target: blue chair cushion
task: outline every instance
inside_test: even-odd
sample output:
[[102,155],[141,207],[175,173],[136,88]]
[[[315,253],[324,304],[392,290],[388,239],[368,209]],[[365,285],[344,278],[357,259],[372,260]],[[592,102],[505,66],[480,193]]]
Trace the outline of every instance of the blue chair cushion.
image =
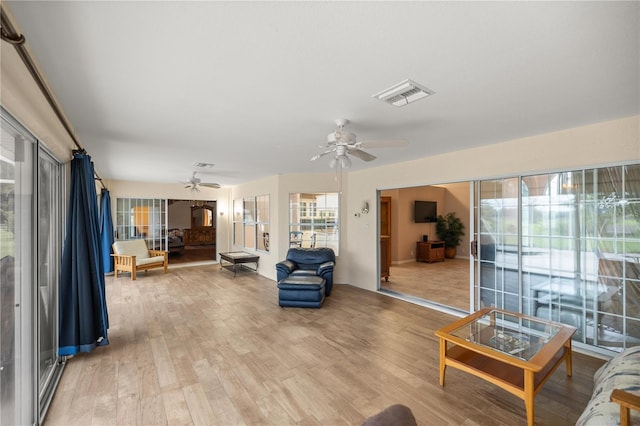
[[326,282],[323,278],[315,276],[291,276],[281,280],[278,284],[278,289],[279,305],[282,307],[310,307],[317,308],[321,307],[325,297],[325,286]]

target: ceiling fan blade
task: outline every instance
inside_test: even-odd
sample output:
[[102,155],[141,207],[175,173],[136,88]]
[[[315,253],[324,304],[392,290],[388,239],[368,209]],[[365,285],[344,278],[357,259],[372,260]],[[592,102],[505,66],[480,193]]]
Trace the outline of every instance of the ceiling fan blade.
[[328,150],[324,152],[313,156],[310,160],[310,161],[314,161],[324,156],[333,152],[333,150]]
[[365,148],[397,148],[404,147],[408,146],[409,142],[404,139],[391,139],[389,140],[370,140],[359,142],[355,145],[358,147]]
[[377,157],[357,148],[348,148],[348,153],[360,159],[369,162],[367,161],[372,161],[376,159]]
[[200,183],[200,186],[217,189],[221,188],[221,185],[217,183]]

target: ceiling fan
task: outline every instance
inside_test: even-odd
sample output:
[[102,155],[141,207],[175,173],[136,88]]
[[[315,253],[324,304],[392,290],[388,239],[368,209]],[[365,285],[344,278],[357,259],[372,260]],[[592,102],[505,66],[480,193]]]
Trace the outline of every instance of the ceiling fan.
[[390,140],[374,140],[358,142],[354,133],[349,132],[344,129],[349,122],[347,119],[336,119],[335,123],[338,128],[327,136],[327,144],[320,147],[329,148],[325,151],[312,157],[310,161],[314,161],[326,155],[335,154],[328,165],[332,168],[339,164],[342,168],[347,168],[352,164],[349,155],[354,156],[362,160],[367,162],[375,160],[377,157],[363,150],[363,148],[403,147],[408,145],[407,141],[402,139]]
[[221,185],[217,183],[212,183],[202,182],[200,178],[196,177],[197,172],[193,172],[191,179],[185,183],[185,188],[191,189],[193,191],[198,192],[200,187],[204,187],[217,189],[221,187]]

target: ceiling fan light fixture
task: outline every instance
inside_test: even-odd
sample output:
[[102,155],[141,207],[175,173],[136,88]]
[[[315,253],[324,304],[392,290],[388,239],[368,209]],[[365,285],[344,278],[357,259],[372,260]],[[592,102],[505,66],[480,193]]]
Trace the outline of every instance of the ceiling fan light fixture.
[[336,142],[345,143],[351,144],[356,142],[356,134],[340,130],[338,130],[331,133],[327,135],[327,141],[332,144],[335,144]]
[[338,160],[338,156],[334,157],[330,160],[329,167],[333,169],[334,168],[336,167]]
[[347,168],[351,166],[351,161],[346,155],[340,157],[340,163],[342,168]]
[[401,107],[434,94],[435,92],[409,79],[407,79],[395,85],[373,95],[371,96],[396,107]]

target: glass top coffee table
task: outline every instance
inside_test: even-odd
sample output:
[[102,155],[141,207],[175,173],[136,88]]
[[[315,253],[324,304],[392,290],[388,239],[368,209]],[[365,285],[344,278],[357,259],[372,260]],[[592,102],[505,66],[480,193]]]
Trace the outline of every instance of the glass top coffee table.
[[575,327],[547,321],[537,318],[493,308],[485,308],[436,331],[436,335],[440,338],[440,384],[444,386],[445,368],[449,366],[467,372],[490,382],[502,388],[524,400],[528,425],[534,425],[534,398],[546,381],[560,364],[565,360],[567,376],[572,375],[571,338],[576,331]]

